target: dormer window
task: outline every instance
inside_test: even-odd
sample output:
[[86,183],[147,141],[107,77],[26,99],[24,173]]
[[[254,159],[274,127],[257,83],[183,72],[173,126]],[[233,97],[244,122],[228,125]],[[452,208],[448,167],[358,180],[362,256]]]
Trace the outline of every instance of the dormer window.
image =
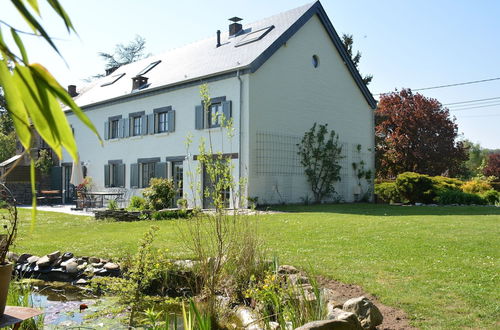
[[118,74],[111,76],[111,77],[108,81],[101,85],[101,87],[103,87],[114,84],[117,81],[125,75],[125,73],[120,73],[122,74]]
[[249,33],[242,37],[239,42],[235,44],[235,48],[236,47],[242,46],[260,40],[266,36],[274,27],[274,25],[269,26]]
[[151,63],[137,74],[137,76],[141,76],[145,74],[151,70],[161,62],[161,60],[159,60]]

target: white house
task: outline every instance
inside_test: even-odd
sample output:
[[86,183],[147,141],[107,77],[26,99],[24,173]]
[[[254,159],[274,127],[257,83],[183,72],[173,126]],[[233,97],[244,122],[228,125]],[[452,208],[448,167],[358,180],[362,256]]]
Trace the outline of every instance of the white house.
[[[228,32],[214,32],[214,36],[119,68],[105,77],[80,90],[75,100],[100,131],[105,143],[100,145],[96,137],[71,114],[67,114],[78,144],[81,159],[98,190],[120,186],[139,194],[153,176],[171,177],[177,181],[182,180],[185,193],[191,201],[193,192],[188,191],[190,180],[199,180],[203,183],[203,175],[194,173],[197,161],[198,142],[210,132],[215,149],[231,156],[235,179],[243,177],[247,179],[246,197],[258,197],[259,203],[299,202],[311,193],[297,154],[297,144],[305,132],[315,123],[326,123],[339,134],[345,157],[342,161],[342,178],[336,189],[344,201],[353,201],[355,193],[359,193],[358,182],[351,164],[363,160],[369,170],[374,168],[374,124],[373,113],[376,103],[345,50],[322,6],[319,1],[249,24],[240,24],[238,18],[233,18]],[[210,118],[216,113],[223,113],[234,122],[234,137],[231,141],[221,127]],[[201,83],[209,84],[212,107],[208,113],[204,113],[199,90]],[[192,135],[193,145],[187,151],[185,143],[187,135]],[[71,167],[71,159],[66,154],[61,165]]]

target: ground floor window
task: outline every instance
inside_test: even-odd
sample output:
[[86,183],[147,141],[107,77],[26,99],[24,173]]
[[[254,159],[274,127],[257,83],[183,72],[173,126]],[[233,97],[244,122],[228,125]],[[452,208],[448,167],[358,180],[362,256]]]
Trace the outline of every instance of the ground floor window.
[[183,197],[183,162],[181,161],[176,161],[172,162],[172,179],[177,190],[176,199],[175,197],[176,200]]
[[141,187],[148,187],[150,183],[150,180],[155,177],[155,168],[156,162],[151,162],[149,163],[141,163]]

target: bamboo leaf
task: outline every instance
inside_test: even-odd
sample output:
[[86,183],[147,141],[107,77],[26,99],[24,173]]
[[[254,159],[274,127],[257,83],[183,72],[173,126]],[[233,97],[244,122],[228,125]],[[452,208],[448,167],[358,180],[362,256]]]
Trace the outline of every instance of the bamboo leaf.
[[48,2],[51,6],[58,14],[63,20],[69,33],[71,29],[72,31],[76,33],[76,31],[69,17],[64,9],[61,5],[58,0],[47,0]]
[[22,0],[11,0],[14,5],[17,9],[23,18],[28,24],[35,33],[40,33],[50,46],[61,56],[59,51],[48,34],[47,33],[37,20],[28,10],[25,6]]
[[43,139],[51,146],[60,158],[62,155],[61,145],[57,129],[57,125],[50,114],[50,110],[48,102],[41,98],[37,84],[39,83],[34,80],[28,67],[16,64],[14,78],[21,94],[26,107],[29,111],[29,116],[35,128]]
[[91,121],[77,105],[74,101],[68,94],[66,91],[47,70],[40,64],[36,63],[29,66],[34,70],[35,70],[40,79],[42,79],[47,83],[51,90],[57,97],[63,103],[68,106],[79,119],[83,123],[97,136],[102,145],[102,140],[97,130]]
[[31,133],[27,111],[23,102],[15,81],[9,70],[5,59],[0,61],[0,84],[3,88],[5,97],[7,104],[7,109],[11,117],[19,139],[25,149],[29,150],[31,146]]
[[28,2],[33,9],[34,9],[36,13],[40,16],[40,12],[38,2],[37,0],[28,0]]
[[25,49],[24,45],[21,39],[15,29],[11,28],[11,33],[21,53],[22,57],[24,63],[29,63],[27,53]]

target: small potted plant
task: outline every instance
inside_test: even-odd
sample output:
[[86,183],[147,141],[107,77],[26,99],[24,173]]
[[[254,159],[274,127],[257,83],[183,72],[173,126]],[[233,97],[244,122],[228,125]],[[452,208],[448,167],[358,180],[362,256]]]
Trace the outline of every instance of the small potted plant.
[[14,242],[17,234],[18,215],[17,213],[16,202],[11,192],[4,184],[0,183],[0,217],[2,232],[0,235],[0,317],[3,316],[5,309],[9,286],[14,265],[7,260],[7,253]]

